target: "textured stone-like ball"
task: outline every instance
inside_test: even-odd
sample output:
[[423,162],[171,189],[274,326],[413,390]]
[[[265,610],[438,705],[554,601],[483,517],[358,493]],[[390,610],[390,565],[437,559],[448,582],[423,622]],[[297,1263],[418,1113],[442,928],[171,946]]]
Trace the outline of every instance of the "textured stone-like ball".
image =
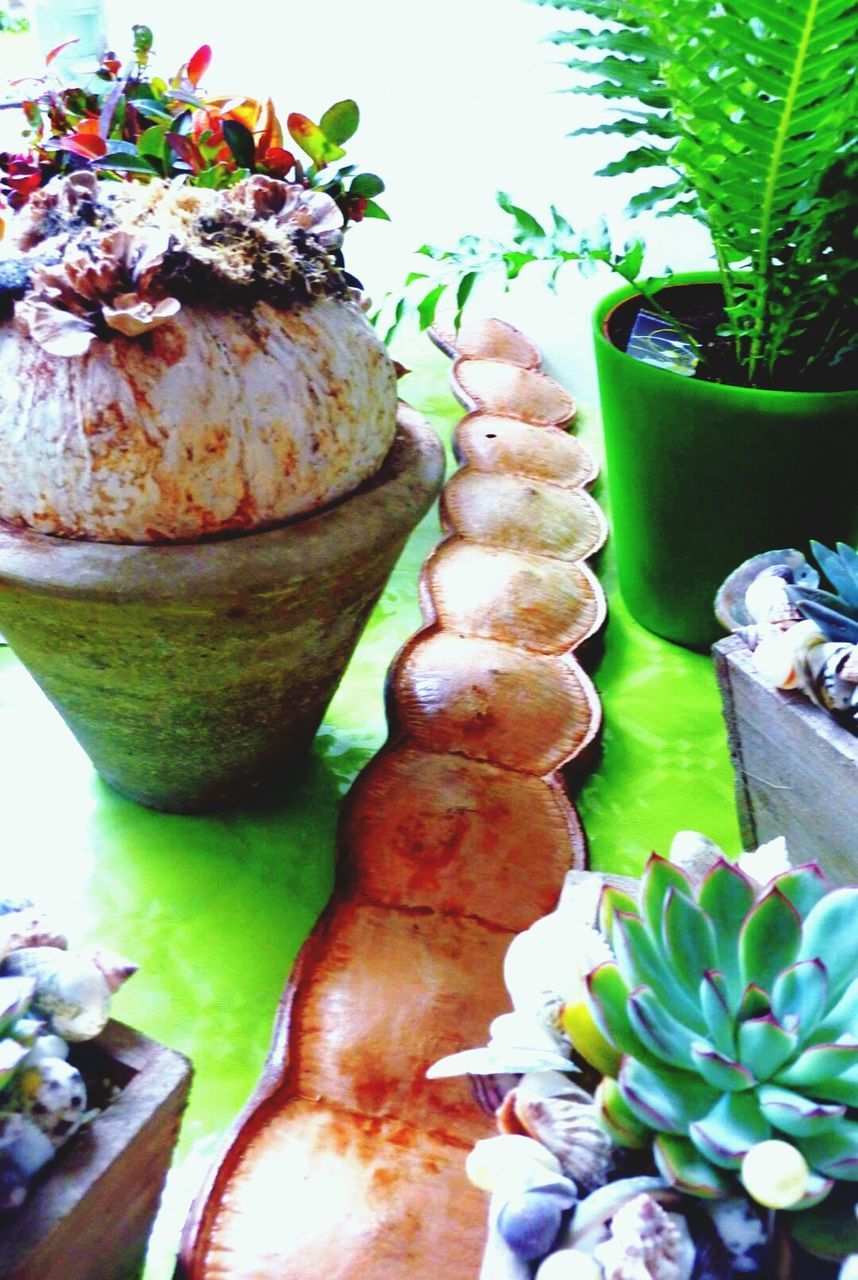
[[51,355],[8,320],[0,326],[0,519],[44,533],[74,538],[133,543],[191,540],[207,535],[260,529],[315,510],[345,496],[380,469],[395,434],[396,376],[392,362],[358,306],[350,301],[328,298],[282,311],[263,301],[248,309],[218,309],[187,305],[171,320],[138,337],[94,341],[85,355],[73,357]]

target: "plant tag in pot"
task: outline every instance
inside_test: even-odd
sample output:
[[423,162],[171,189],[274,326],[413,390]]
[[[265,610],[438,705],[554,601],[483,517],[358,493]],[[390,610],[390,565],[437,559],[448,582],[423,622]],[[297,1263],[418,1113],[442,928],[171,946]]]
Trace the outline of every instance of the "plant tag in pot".
[[641,309],[634,322],[626,351],[628,355],[649,364],[674,371],[684,376],[693,377],[700,360],[689,341],[668,324],[665,319],[645,309]]

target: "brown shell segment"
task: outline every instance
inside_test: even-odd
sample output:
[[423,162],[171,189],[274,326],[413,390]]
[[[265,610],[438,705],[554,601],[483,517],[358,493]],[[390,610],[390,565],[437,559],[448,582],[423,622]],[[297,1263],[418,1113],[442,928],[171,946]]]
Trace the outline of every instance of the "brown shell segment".
[[580,668],[566,659],[527,654],[512,645],[440,631],[418,638],[399,660],[393,680],[393,693],[402,727],[421,745],[437,751],[458,753],[540,777],[554,770],[578,752],[592,736],[592,707]]
[[415,908],[430,907],[439,912],[482,919],[498,928],[522,930],[556,903],[556,887],[569,865],[571,846],[579,860],[584,843],[580,824],[559,783],[550,783],[460,755],[427,751],[407,738],[376,756],[362,776],[362,785],[350,794],[343,820],[353,852],[353,871],[363,894],[375,902]]
[[436,611],[439,625],[450,632],[506,642],[536,653],[558,654],[576,647],[601,627],[605,616],[605,598],[601,587],[586,565],[476,543],[468,539],[453,537],[440,545],[426,564],[423,577]]
[[537,426],[560,426],[573,418],[576,411],[575,401],[556,381],[541,373],[496,360],[460,358],[453,363],[452,388],[457,398],[467,409],[480,409],[493,413],[518,417]]
[[483,472],[511,472],[565,487],[574,488],[590,484],[596,477],[598,468],[588,450],[572,435],[560,428],[536,426],[512,417],[484,412],[476,412],[466,416],[458,425],[454,437],[456,452],[470,468]]
[[457,334],[454,329],[436,323],[429,329],[429,336],[435,344],[448,355],[494,360],[532,370],[540,369],[541,357],[538,347],[513,326],[496,318],[483,318],[463,323]]
[[554,485],[512,474],[491,474],[464,468],[449,481],[442,495],[442,519],[445,527],[478,543],[551,557],[565,561],[579,561],[595,553],[605,542],[607,529],[603,514],[593,498],[583,489],[566,490]]

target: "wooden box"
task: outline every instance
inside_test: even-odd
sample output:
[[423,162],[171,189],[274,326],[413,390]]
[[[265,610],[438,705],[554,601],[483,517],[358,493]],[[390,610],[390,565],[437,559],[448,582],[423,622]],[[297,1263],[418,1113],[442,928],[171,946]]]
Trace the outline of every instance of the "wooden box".
[[0,1224],[0,1275],[6,1280],[129,1280],[141,1272],[147,1242],[175,1144],[191,1080],[191,1065],[183,1056],[143,1036],[121,1023],[111,1021],[97,1040],[73,1046],[71,1058],[89,1081],[106,1082],[122,1091],[87,1128],[70,1140],[38,1177],[24,1206]]
[[732,636],[718,642],[713,649],[735,775],[739,820],[745,847],[750,849],[779,835],[785,836],[793,864],[817,859],[833,883],[858,883],[858,740],[802,694],[769,689],[758,676],[751,653],[739,637]]

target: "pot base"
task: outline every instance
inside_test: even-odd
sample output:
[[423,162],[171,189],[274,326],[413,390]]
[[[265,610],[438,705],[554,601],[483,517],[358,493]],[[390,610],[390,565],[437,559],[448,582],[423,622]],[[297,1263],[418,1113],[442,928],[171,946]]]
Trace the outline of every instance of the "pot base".
[[57,708],[101,775],[119,792],[153,808],[176,812],[205,812],[226,806],[252,791],[277,783],[304,758],[367,620],[410,533],[436,496],[443,478],[443,456],[439,440],[418,415],[402,407],[396,441],[380,473],[362,489],[326,511],[268,531],[204,543],[150,546],[72,542],[9,528],[0,531],[0,625],[11,646]]

